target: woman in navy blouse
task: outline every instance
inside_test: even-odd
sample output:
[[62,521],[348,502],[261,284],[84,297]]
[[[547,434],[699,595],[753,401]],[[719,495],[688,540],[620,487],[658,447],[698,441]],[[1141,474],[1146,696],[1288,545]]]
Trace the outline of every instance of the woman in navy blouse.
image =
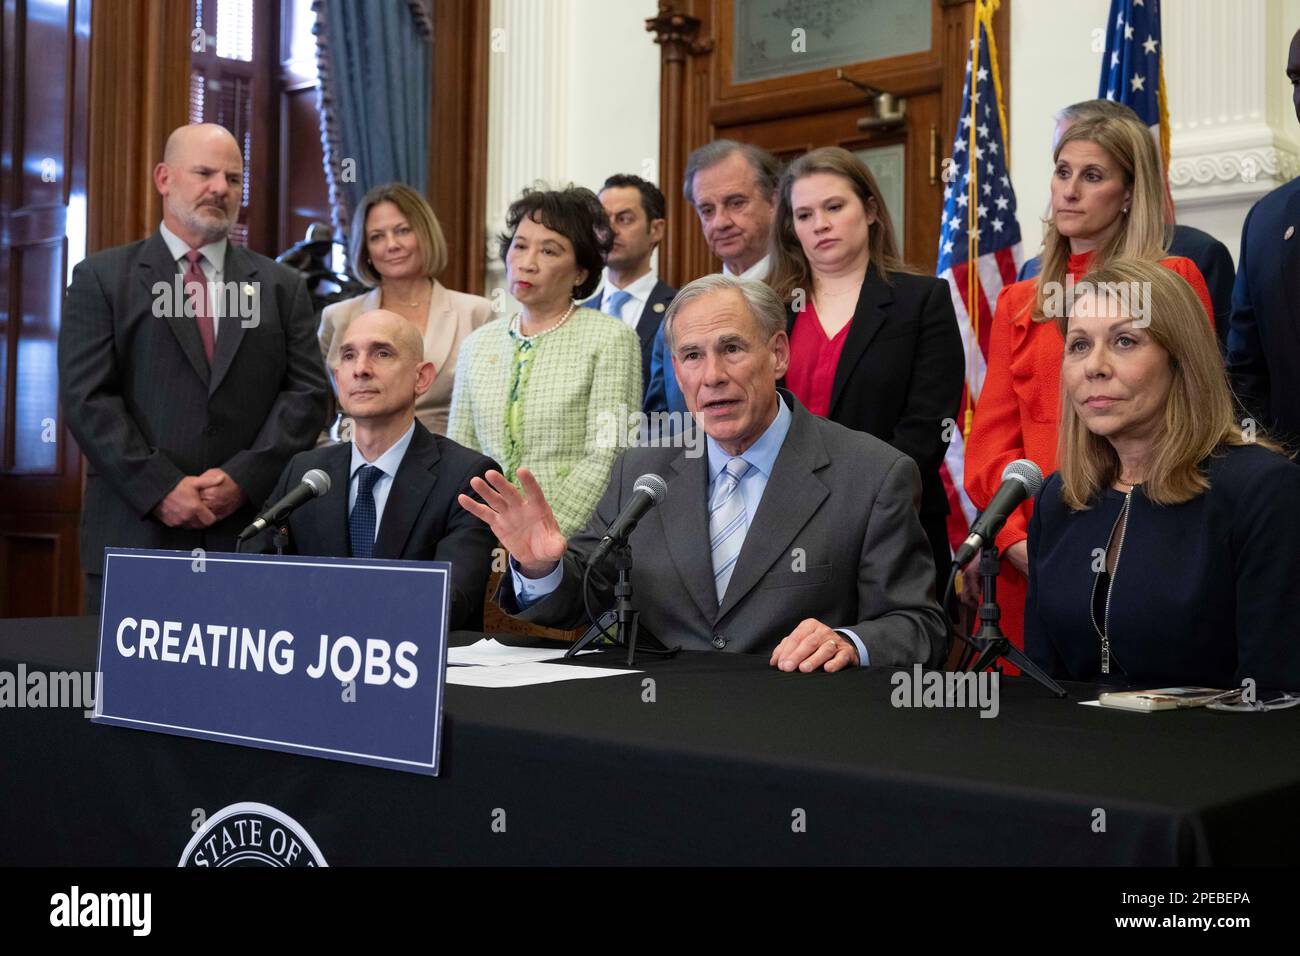
[[1026,651],[1056,678],[1151,688],[1168,685],[1238,686],[1249,677],[1261,688],[1300,689],[1300,469],[1247,420],[1238,421],[1214,336],[1200,301],[1184,279],[1155,263],[1116,259],[1080,282],[1071,313],[1059,320],[1065,338],[1058,468],[1039,492],[1028,535],[1030,577],[1025,621]]

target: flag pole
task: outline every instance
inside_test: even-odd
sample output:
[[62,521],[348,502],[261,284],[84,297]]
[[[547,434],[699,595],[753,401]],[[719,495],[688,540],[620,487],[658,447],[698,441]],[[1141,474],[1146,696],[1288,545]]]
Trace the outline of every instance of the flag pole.
[[[966,311],[973,332],[973,341],[978,345],[979,337],[978,217],[977,213],[979,169],[975,157],[977,145],[976,131],[978,116],[976,109],[978,93],[978,73],[980,61],[980,28],[985,16],[985,10],[988,0],[977,0],[973,23],[973,33],[971,47],[968,107],[969,111],[967,115],[970,140],[968,144],[968,170],[967,235],[968,239],[967,268]],[[975,363],[973,352],[968,350],[966,376],[967,402],[962,428],[963,441],[969,438],[976,398],[972,385]]]

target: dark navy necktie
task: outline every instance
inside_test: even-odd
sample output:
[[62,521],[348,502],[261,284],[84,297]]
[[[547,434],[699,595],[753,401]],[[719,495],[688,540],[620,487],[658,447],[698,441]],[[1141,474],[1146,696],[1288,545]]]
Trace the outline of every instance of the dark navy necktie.
[[384,475],[383,470],[371,465],[365,465],[359,471],[358,493],[349,518],[352,557],[369,558],[373,556],[377,520],[373,488],[378,479]]

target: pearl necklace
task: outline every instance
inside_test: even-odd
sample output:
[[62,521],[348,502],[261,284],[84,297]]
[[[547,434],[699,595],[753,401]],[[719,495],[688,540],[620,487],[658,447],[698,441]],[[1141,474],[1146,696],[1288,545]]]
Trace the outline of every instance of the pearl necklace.
[[522,339],[529,341],[534,341],[561,328],[574,312],[578,304],[576,300],[572,300],[569,308],[560,320],[553,326],[528,336],[522,332],[522,313],[517,313],[512,319],[511,330]]

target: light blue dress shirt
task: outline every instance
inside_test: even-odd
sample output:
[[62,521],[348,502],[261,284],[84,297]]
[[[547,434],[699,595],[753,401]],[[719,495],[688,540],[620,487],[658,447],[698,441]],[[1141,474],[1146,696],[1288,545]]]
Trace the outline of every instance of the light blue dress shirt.
[[349,486],[349,515],[355,505],[359,489],[358,472],[364,465],[372,465],[380,469],[383,473],[375,482],[372,488],[376,514],[375,528],[377,533],[382,524],[383,514],[395,475],[408,449],[414,435],[414,420],[403,436],[373,462],[367,461],[357,446],[354,438],[352,445]]
[[[778,398],[778,411],[774,420],[756,442],[740,456],[751,466],[740,481],[739,487],[745,508],[747,525],[752,526],[776,460],[787,436],[792,419],[792,414],[784,401]],[[563,576],[562,563],[546,576],[536,579],[525,578],[519,571],[512,556],[510,560],[515,595],[520,608],[525,608],[553,592],[561,583]],[[708,497],[710,501],[715,484],[731,457],[710,435],[706,439],[709,473]],[[835,628],[837,632],[842,634],[854,644],[858,651],[860,664],[865,667],[868,662],[868,655],[864,644],[854,632],[844,628]]]

